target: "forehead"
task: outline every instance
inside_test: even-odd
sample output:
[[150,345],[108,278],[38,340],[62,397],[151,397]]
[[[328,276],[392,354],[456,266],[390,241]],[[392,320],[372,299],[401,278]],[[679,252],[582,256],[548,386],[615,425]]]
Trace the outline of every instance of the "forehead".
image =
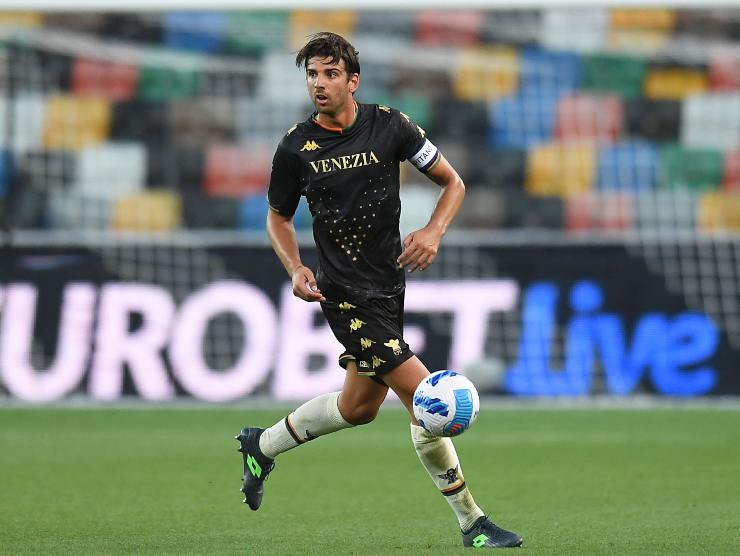
[[307,69],[318,71],[324,71],[330,69],[334,69],[345,70],[345,63],[343,59],[339,58],[338,62],[333,63],[330,57],[326,57],[314,56],[309,59],[307,65]]

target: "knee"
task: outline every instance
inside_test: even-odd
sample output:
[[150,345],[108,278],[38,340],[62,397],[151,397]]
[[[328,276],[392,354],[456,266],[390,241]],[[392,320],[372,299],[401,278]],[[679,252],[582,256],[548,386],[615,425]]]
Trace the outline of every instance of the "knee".
[[345,408],[340,406],[340,412],[346,421],[353,425],[363,425],[372,422],[376,417],[379,411],[380,406],[369,403],[362,404],[356,404],[351,407]]

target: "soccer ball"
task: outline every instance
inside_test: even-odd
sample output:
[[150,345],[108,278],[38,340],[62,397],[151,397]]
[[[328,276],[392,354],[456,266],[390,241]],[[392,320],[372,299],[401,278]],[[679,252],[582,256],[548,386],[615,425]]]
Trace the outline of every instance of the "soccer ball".
[[450,370],[441,370],[433,373],[419,384],[415,391],[413,399],[413,407],[414,415],[420,426],[430,433],[436,436],[453,437],[461,434],[469,428],[478,416],[480,405],[478,392],[470,380],[462,375]]

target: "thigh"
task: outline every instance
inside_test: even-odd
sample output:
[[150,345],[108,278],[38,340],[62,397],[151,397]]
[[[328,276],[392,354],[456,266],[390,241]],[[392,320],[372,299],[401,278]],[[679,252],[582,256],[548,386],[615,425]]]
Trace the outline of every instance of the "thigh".
[[355,361],[349,361],[346,365],[346,375],[339,401],[339,411],[350,422],[356,421],[346,417],[355,417],[360,421],[369,421],[376,415],[388,392],[388,386],[375,381],[369,377],[358,374]]

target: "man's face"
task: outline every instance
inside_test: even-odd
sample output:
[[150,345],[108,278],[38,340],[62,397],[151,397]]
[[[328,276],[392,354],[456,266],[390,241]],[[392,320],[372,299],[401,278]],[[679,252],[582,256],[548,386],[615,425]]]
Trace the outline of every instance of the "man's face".
[[359,81],[359,77],[356,73],[348,77],[344,60],[340,59],[338,63],[332,63],[330,58],[311,57],[308,62],[306,72],[308,94],[319,113],[336,114],[344,108],[347,102],[351,102],[352,94],[357,88]]

